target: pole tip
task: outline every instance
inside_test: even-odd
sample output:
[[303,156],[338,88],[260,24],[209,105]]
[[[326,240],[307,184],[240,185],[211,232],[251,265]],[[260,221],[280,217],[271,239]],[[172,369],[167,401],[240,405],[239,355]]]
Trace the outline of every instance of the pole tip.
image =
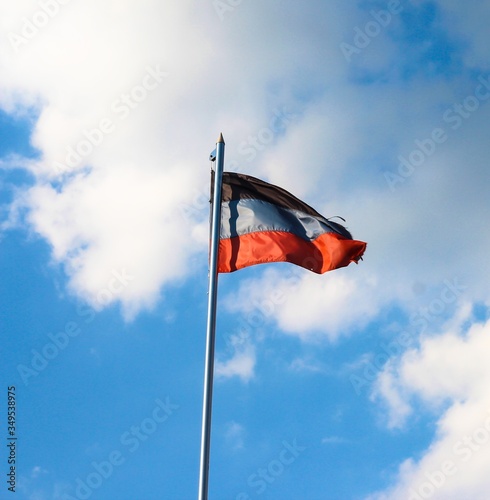
[[217,145],[218,143],[222,143],[225,144],[225,141],[224,141],[222,133],[220,133],[220,135],[217,141]]

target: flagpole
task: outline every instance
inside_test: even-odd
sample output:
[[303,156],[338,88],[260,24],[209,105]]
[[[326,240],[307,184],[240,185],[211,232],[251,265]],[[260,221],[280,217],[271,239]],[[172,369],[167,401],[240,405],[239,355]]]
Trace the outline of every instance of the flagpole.
[[217,293],[218,285],[218,254],[221,220],[221,189],[224,160],[225,143],[221,133],[216,144],[216,155],[213,196],[212,203],[211,231],[209,267],[208,309],[206,343],[202,423],[199,489],[199,500],[208,500],[208,495],[211,434],[212,401],[213,385],[215,338]]

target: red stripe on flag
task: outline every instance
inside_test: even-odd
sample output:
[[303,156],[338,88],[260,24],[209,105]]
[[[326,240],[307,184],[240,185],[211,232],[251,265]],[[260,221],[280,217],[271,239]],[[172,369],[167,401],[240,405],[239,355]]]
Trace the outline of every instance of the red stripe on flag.
[[218,273],[229,273],[252,265],[275,262],[288,262],[305,268],[319,274],[348,265],[352,262],[357,262],[362,256],[366,247],[366,243],[359,241],[347,239],[335,233],[326,233],[321,235],[313,241],[307,241],[291,233],[276,231],[252,232],[238,237],[219,240]]

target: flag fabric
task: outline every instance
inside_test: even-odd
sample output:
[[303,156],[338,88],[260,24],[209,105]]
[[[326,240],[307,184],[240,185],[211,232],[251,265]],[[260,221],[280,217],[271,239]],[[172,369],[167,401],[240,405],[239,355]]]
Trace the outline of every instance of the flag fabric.
[[218,273],[227,273],[258,264],[276,262],[288,262],[305,268],[319,274],[348,265],[361,259],[366,247],[366,243],[354,240],[348,230],[342,225],[327,219],[311,207],[284,189],[247,175],[231,172],[223,172],[222,186],[220,239],[218,254]]

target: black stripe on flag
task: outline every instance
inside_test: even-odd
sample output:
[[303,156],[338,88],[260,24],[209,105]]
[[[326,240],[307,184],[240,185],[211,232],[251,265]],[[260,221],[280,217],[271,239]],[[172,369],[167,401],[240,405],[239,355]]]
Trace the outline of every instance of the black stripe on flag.
[[[248,175],[232,172],[223,172],[222,185],[222,203],[244,200],[259,200],[272,204],[289,211],[297,212],[301,212],[319,220],[321,224],[327,226],[332,231],[348,239],[352,239],[350,232],[342,225],[327,219],[310,206],[299,199],[284,189],[280,187]],[[211,187],[213,192],[214,182],[211,182]],[[213,193],[210,194],[212,199]]]

